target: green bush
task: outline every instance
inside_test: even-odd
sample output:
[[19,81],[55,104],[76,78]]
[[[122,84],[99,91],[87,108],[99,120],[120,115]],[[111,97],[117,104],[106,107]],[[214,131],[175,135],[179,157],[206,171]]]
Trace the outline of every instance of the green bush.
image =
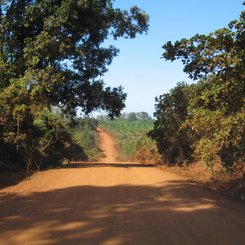
[[244,156],[244,128],[245,114],[241,112],[232,114],[227,116],[221,111],[212,111],[204,109],[197,109],[192,112],[192,116],[186,121],[184,126],[188,125],[188,128],[191,129],[192,134],[196,135],[196,140],[193,144],[194,152],[196,159],[204,161],[213,174],[213,167],[215,162],[221,162],[224,171],[227,172],[232,171],[234,164],[237,162],[243,161],[242,157]]
[[188,118],[188,104],[192,94],[192,87],[184,83],[180,83],[168,93],[161,95],[157,100],[155,116],[156,118],[153,129],[149,132],[149,136],[156,141],[157,147],[159,151],[162,155],[165,162],[170,164],[181,163],[185,161],[191,161],[193,152],[192,147],[192,137],[187,130],[183,130],[181,126],[184,121]]
[[71,131],[74,139],[84,150],[90,161],[91,160],[92,161],[97,159],[100,153],[100,151],[98,147],[98,140],[97,131],[98,121],[92,118],[79,118],[77,121],[76,125]]
[[132,159],[135,161],[138,161],[144,163],[146,162],[151,163],[161,163],[162,161],[162,157],[159,153],[155,142],[151,139],[145,134],[144,134],[137,140],[136,144]]

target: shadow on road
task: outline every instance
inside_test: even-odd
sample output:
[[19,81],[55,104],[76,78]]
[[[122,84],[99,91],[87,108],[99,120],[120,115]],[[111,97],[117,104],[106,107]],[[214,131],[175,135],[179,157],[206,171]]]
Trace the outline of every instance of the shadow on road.
[[[233,214],[217,204],[217,198],[216,194],[184,180],[168,181],[158,186],[151,186],[145,185],[139,186],[129,185],[107,186],[102,187],[94,186],[77,186],[44,192],[36,192],[20,196],[16,194],[9,196],[1,196],[0,201],[0,244],[50,244],[54,245],[69,244],[76,244],[91,245],[100,244],[104,245],[149,244],[153,245],[168,244],[243,244],[245,238],[244,227],[244,215],[240,216],[241,220],[234,219]],[[235,206],[234,216],[241,206]]]
[[22,181],[26,178],[26,172],[22,170],[23,171],[16,171],[4,170],[0,169],[0,190],[6,187],[10,186],[15,185]]
[[64,165],[60,168],[82,168],[103,167],[107,167],[124,168],[144,168],[149,167],[151,168],[157,166],[153,164],[141,163],[126,163],[122,162],[114,163],[116,162],[110,163],[90,162],[72,162],[72,163]]

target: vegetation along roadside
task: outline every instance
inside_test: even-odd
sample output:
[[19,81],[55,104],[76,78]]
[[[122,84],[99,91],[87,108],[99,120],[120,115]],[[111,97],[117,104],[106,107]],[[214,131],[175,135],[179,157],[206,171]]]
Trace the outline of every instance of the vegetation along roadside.
[[120,158],[121,161],[128,161],[151,162],[159,162],[161,158],[157,151],[156,145],[154,141],[147,137],[147,133],[153,126],[153,119],[145,112],[132,112],[130,113],[124,113],[118,118],[111,120],[106,116],[99,116],[98,119],[99,125],[111,133],[117,140],[119,142]]

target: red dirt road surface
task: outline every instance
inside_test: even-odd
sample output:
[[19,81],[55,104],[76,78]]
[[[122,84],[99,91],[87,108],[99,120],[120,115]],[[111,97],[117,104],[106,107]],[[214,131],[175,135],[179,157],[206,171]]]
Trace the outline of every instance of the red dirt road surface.
[[117,143],[113,138],[108,132],[101,128],[98,128],[97,130],[99,138],[100,138],[100,148],[102,151],[104,156],[100,159],[100,162],[107,163],[112,163],[118,161],[119,156],[118,152],[118,148]]
[[[110,158],[110,163],[103,162],[70,164],[59,169],[50,170],[36,173],[31,178],[16,185],[0,190],[0,245],[12,244],[27,245],[31,244],[54,245],[71,244],[92,245],[162,245],[166,244],[179,245],[207,245],[239,245],[245,244],[245,209],[244,204],[231,200],[190,181],[184,178],[159,170],[152,165],[132,163],[113,163]],[[112,141],[109,145],[115,144],[110,136],[105,136]],[[107,155],[109,151],[105,146],[104,150]]]

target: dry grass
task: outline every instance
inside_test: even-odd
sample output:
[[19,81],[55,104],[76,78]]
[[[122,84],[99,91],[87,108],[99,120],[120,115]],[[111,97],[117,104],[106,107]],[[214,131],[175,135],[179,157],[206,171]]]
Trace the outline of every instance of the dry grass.
[[185,167],[173,166],[172,167],[164,165],[158,166],[165,171],[167,171],[181,175],[186,177],[194,181],[201,183],[206,186],[216,191],[224,194],[238,200],[245,201],[245,163],[241,163],[237,165],[233,172],[229,174],[223,172],[220,164],[217,163],[215,166],[215,178],[212,178],[210,171],[206,167],[202,162],[197,162]]

